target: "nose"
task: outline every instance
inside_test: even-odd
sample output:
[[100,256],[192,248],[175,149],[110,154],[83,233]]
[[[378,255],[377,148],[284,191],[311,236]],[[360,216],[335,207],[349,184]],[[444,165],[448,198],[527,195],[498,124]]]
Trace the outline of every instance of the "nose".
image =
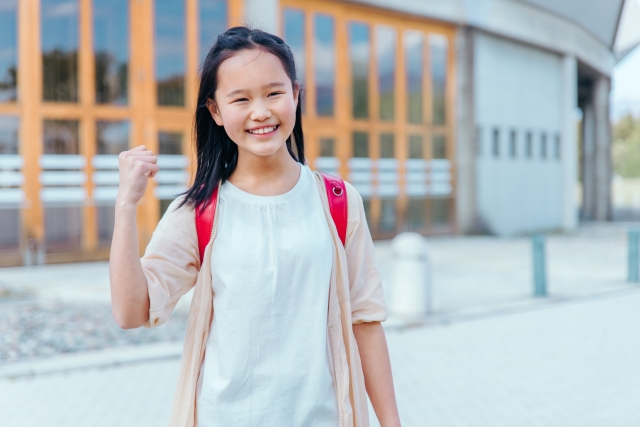
[[251,113],[250,119],[256,121],[263,121],[269,119],[272,115],[270,110],[265,103],[261,101],[258,101],[254,103]]

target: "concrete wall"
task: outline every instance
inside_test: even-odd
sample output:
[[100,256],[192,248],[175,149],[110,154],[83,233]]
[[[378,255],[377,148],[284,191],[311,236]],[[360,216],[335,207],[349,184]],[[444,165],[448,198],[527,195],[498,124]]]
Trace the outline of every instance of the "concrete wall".
[[[564,64],[561,56],[479,32],[475,37],[474,106],[478,138],[476,152],[476,177],[477,209],[479,218],[491,231],[499,235],[509,235],[545,229],[563,228],[565,224],[563,194],[563,170],[573,161],[561,151],[558,159],[554,140],[560,135],[560,147],[567,143],[563,139],[563,120],[566,101],[563,96],[564,80]],[[532,157],[527,157],[526,142],[529,131],[532,136]],[[516,133],[515,157],[511,152],[511,131]],[[546,134],[546,159],[542,153],[542,134]],[[497,147],[494,142],[494,132],[498,132]]]

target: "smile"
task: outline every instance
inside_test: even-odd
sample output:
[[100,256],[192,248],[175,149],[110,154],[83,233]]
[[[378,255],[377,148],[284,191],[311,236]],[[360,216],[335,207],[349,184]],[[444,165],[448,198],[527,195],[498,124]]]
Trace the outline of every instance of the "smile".
[[275,131],[279,126],[280,125],[274,125],[276,126],[272,126],[255,129],[247,130],[248,133],[255,135],[262,135],[271,133]]

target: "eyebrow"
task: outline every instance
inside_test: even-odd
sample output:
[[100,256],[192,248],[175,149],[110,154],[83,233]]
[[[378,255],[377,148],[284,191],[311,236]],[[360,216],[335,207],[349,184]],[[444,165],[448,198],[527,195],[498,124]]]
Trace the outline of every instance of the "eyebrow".
[[[269,88],[280,87],[286,87],[285,83],[278,81],[274,82],[272,82],[264,86],[263,85],[263,89]],[[226,96],[228,97],[232,97],[232,96],[247,92],[247,90],[245,89],[235,89],[227,94]]]

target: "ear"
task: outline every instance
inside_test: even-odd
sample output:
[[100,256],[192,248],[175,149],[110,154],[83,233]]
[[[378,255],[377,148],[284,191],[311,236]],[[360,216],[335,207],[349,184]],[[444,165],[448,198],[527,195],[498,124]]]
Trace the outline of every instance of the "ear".
[[296,108],[298,103],[300,90],[300,83],[297,81],[296,80],[293,84],[293,95]]
[[206,101],[207,110],[208,109],[212,117],[218,126],[223,126],[223,122],[218,108],[215,102],[210,98]]

